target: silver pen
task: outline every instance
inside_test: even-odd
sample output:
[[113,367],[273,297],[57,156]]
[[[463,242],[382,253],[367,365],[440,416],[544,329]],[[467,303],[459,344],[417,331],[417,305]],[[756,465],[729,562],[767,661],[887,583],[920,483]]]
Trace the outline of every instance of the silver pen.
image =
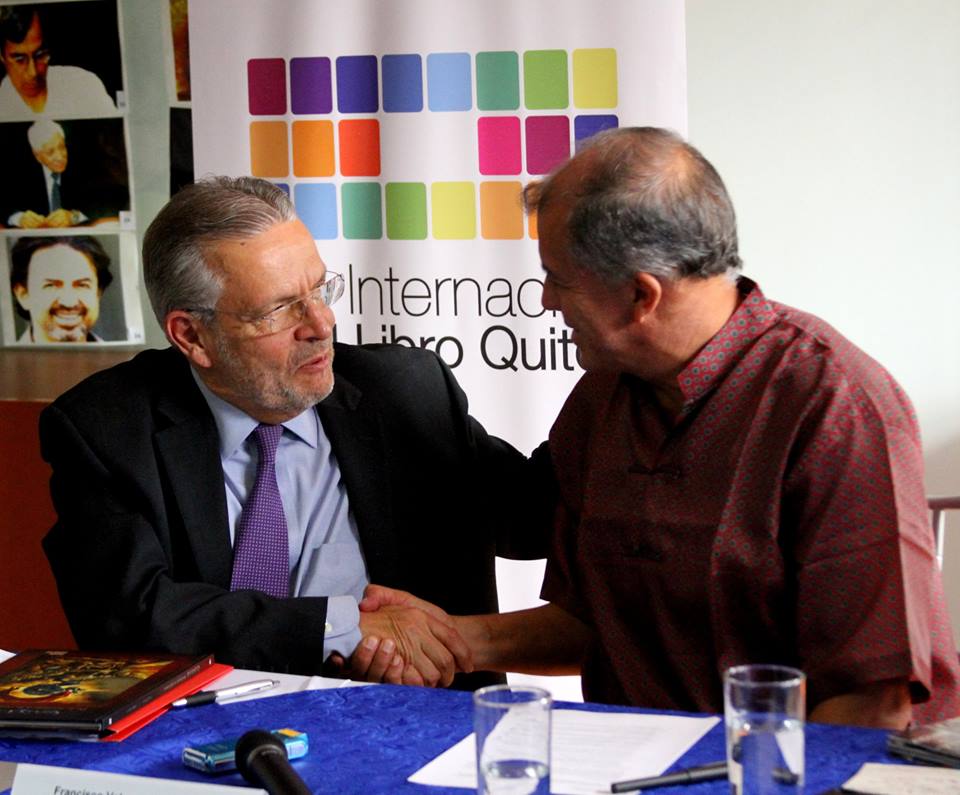
[[276,680],[267,679],[253,681],[226,688],[215,690],[202,691],[172,702],[171,707],[188,707],[227,700],[271,689],[281,684]]

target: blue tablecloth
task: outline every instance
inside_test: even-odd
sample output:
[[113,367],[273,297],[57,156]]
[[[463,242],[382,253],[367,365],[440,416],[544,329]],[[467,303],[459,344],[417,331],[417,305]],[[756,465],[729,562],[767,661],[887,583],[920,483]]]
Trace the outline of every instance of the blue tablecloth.
[[[315,793],[465,793],[464,789],[443,789],[410,784],[405,781],[417,769],[472,731],[471,694],[407,687],[375,686],[306,692],[246,702],[219,704],[171,711],[121,743],[84,743],[0,740],[0,761],[28,762],[190,780],[242,785],[243,781],[237,773],[211,777],[184,767],[179,759],[184,744],[196,744],[239,735],[252,728],[292,728],[309,732],[310,753],[293,765]],[[884,751],[886,732],[811,724],[807,728],[806,750],[807,795],[813,795],[841,784],[866,761],[891,761]],[[679,768],[718,760],[724,757],[723,728],[719,723],[678,762]],[[725,780],[656,790],[663,794],[703,795],[729,792]],[[558,702],[558,706],[599,711],[626,711],[621,708]]]

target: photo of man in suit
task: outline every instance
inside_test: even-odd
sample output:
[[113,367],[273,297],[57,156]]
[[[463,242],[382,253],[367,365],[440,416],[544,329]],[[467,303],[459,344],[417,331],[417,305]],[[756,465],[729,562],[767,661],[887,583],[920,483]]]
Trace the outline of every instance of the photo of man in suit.
[[0,186],[0,223],[9,228],[32,229],[96,225],[119,222],[122,214],[130,210],[130,199],[122,119],[78,120],[59,122],[44,118],[31,123],[0,124],[0,164],[6,177]]
[[61,125],[53,121],[45,119],[34,123],[28,129],[28,138],[34,158],[40,166],[43,174],[45,203],[41,204],[39,196],[34,209],[29,207],[11,214],[6,221],[7,226],[27,229],[68,227],[82,223],[88,219],[79,209],[69,209],[63,205],[63,196],[62,178],[68,164],[68,153],[64,131]]
[[113,280],[110,258],[96,238],[89,236],[72,237],[26,237],[18,239],[11,249],[11,286],[17,311],[30,325],[17,341],[36,344],[96,342],[101,340],[93,331],[99,317],[102,294]]
[[[264,180],[223,177],[197,182],[176,194],[148,228],[143,243],[144,280],[156,316],[171,345],[167,350],[145,350],[130,361],[99,373],[64,394],[42,413],[40,427],[42,453],[52,467],[51,490],[59,518],[43,543],[74,635],[81,648],[161,650],[213,654],[238,667],[316,675],[332,655],[348,659],[361,643],[379,647],[392,678],[405,683],[450,684],[455,670],[471,671],[470,655],[458,634],[429,613],[403,607],[361,614],[357,606],[368,582],[407,588],[453,612],[477,613],[496,608],[494,553],[537,558],[544,552],[539,522],[515,521],[505,514],[528,469],[524,456],[490,435],[467,413],[467,400],[444,361],[426,349],[335,343],[333,305],[345,290],[342,276],[329,270],[285,193]],[[455,683],[465,688],[497,680],[470,674]]]
[[31,5],[0,7],[0,60],[6,72],[0,84],[0,120],[12,120],[42,114],[54,117],[78,115],[93,116],[116,113],[117,107],[97,75],[77,66],[50,65],[55,55],[45,37],[40,7]]

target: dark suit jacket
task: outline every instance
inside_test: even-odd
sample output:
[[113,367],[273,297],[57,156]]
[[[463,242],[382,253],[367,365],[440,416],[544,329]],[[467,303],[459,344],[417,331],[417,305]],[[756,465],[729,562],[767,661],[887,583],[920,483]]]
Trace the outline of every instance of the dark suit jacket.
[[[82,211],[90,221],[117,216],[121,210],[129,210],[129,195],[125,186],[109,184],[102,179],[96,179],[79,166],[69,163],[61,176],[61,204],[64,209]],[[33,158],[31,153],[30,161],[22,166],[17,176],[11,180],[7,194],[3,199],[3,208],[0,223],[5,224],[10,215],[16,212],[30,210],[45,216],[51,212],[42,165]]]
[[[158,649],[184,653],[214,653],[217,659],[241,667],[309,674],[321,671],[326,598],[275,599],[252,591],[229,592],[232,552],[215,422],[179,351],[143,351],[131,361],[92,376],[56,400],[40,417],[41,452],[53,468],[51,491],[59,520],[43,541],[70,625],[81,648]],[[400,346],[337,346],[334,362],[335,388],[317,408],[338,460],[356,520],[371,581],[411,591],[455,614],[481,613],[496,610],[494,565],[497,531],[512,527],[513,557],[544,556],[546,521],[531,529],[531,516],[513,512],[528,465],[512,447],[490,436],[467,414],[466,400],[448,368],[433,354]]]

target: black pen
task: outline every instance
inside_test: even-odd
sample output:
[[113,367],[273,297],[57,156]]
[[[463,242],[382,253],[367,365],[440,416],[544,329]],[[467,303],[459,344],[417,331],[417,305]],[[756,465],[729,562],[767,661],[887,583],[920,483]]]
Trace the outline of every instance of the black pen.
[[171,707],[189,707],[236,698],[270,689],[279,685],[279,680],[259,680],[224,689],[204,691],[179,699],[171,703]]
[[727,764],[725,760],[689,768],[661,775],[618,782],[611,784],[610,791],[616,793],[647,789],[664,786],[690,783],[723,778],[727,776]]

